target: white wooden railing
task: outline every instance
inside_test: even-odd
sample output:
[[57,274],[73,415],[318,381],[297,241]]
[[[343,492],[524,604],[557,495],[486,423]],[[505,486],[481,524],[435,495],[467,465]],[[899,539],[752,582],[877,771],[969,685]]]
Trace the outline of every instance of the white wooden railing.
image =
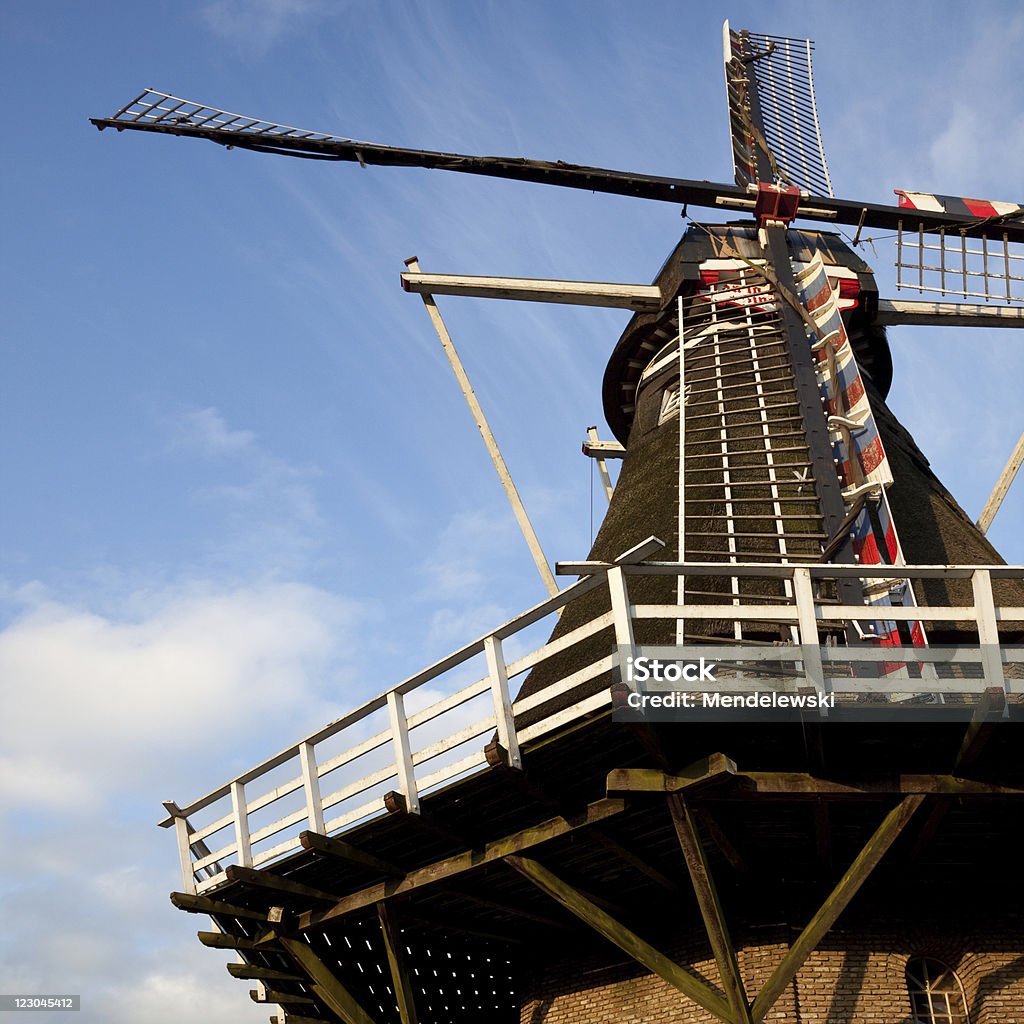
[[[991,588],[993,579],[1024,579],[1022,566],[859,566],[644,562],[663,545],[652,538],[611,562],[561,563],[558,570],[581,578],[553,596],[191,803],[164,803],[169,816],[159,824],[176,829],[184,892],[204,892],[227,880],[227,866],[262,867],[298,850],[303,830],[332,836],[385,811],[385,791],[401,793],[407,810],[417,814],[422,794],[486,768],[483,738],[495,733],[513,767],[521,764],[521,749],[545,734],[611,706],[607,688],[518,728],[515,719],[613,669],[613,648],[533,695],[511,702],[509,682],[603,630],[613,627],[616,646],[634,646],[634,622],[655,618],[785,623],[795,626],[808,681],[841,690],[845,681],[827,678],[830,658],[846,649],[821,647],[818,623],[879,620],[879,608],[841,605],[819,598],[816,582],[845,575],[875,579],[970,580],[973,601],[969,606],[885,608],[886,620],[958,623],[979,637],[974,661],[983,665],[986,687],[1000,686],[1008,693],[1024,693],[1022,680],[1005,676],[998,632],[1000,622],[1024,622],[1024,607],[998,607]],[[745,603],[636,605],[630,602],[628,579],[636,574],[719,578],[727,568],[729,576],[788,580],[789,601],[767,604]],[[521,644],[531,627],[541,625],[589,591],[607,586],[612,609],[566,634],[508,662],[505,650],[510,641]],[[429,689],[452,691],[411,713],[405,699],[418,697]],[[485,673],[467,685],[462,681],[477,661]]]

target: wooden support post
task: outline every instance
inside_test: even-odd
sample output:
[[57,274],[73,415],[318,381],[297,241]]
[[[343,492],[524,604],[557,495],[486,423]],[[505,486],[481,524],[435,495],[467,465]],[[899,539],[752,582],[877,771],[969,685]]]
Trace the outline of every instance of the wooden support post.
[[325,827],[318,771],[313,744],[307,741],[299,743],[299,754],[301,765],[304,791],[306,800],[307,816],[310,831],[322,834],[326,831]]
[[[595,458],[608,503],[610,504],[613,496],[613,487],[607,465],[606,459],[601,454],[595,454]],[[595,444],[599,444],[599,437],[596,425],[588,427],[588,438]]]
[[668,892],[678,895],[683,891],[681,885],[653,865],[641,855],[624,845],[601,829],[596,828],[589,831],[590,837],[602,845],[620,860],[628,865],[635,871],[646,876]]
[[700,823],[711,837],[722,854],[732,867],[740,874],[745,876],[750,874],[750,868],[746,860],[722,828],[706,806],[693,808],[693,812]]
[[248,821],[248,814],[244,786],[241,782],[231,782],[230,791],[237,849],[238,866],[251,867],[252,863],[252,854]]
[[263,991],[257,990],[250,990],[250,997],[254,1002],[262,1004],[273,1004],[285,1006],[290,1005],[314,1006],[316,1001],[311,997],[274,990],[267,988]]
[[[972,585],[973,599],[977,621],[980,654],[986,681],[989,687],[998,687],[1005,691],[1006,687],[1003,669],[990,570],[977,567],[972,574]],[[1004,714],[1008,715],[1008,709],[1004,709]]]
[[377,911],[389,966],[401,1024],[418,1024],[418,1021],[411,978],[406,963],[406,949],[389,903],[385,901],[377,904]]
[[795,602],[797,608],[801,650],[801,655],[807,680],[821,693],[825,689],[813,587],[809,568],[796,566],[793,571],[793,585]]
[[341,983],[305,941],[281,936],[280,941],[281,945],[311,980],[313,990],[345,1024],[376,1024],[373,1020],[352,995]]
[[507,753],[508,765],[515,769],[522,769],[522,759],[517,736],[501,639],[493,635],[484,638],[484,649],[495,710],[498,741]]
[[505,861],[512,867],[594,930],[726,1024],[733,1024],[730,1008],[707,984],[694,977],[623,925],[535,860],[520,856],[508,856]]
[[178,846],[183,888],[187,894],[195,894],[197,890],[195,874],[192,867],[192,863],[189,822],[182,814],[174,814],[175,832]]
[[386,695],[399,790],[405,800],[405,810],[412,814],[420,814],[420,804],[413,766],[407,718],[405,714],[403,695],[391,689]]
[[324,891],[263,870],[257,870],[233,865],[227,868],[226,874],[229,881],[242,883],[257,888],[322,902],[334,902],[338,896]]
[[682,795],[677,793],[667,796],[667,802],[690,876],[720,977],[720,983],[731,1009],[732,1020],[739,1024],[751,1024],[750,1009],[734,949],[721,905],[690,808]]
[[[432,296],[424,293],[422,299],[478,429],[487,449],[547,591],[552,596],[558,593],[558,585],[502,455],[458,354]],[[420,274],[420,269],[417,258],[413,257],[405,261],[411,273]]]
[[621,565],[616,565],[607,570],[607,577],[614,620],[614,628],[616,644],[631,651],[635,647],[635,643],[629,596],[624,571]]
[[755,1023],[762,1021],[824,935],[827,933],[906,825],[923,800],[923,795],[906,797],[890,811],[857,856],[854,861],[764,985],[754,1001],[752,1009],[752,1018]]
[[305,850],[314,850],[350,863],[355,864],[388,877],[402,877],[405,873],[404,869],[357,847],[343,840],[323,836],[317,833],[304,832],[299,835],[300,843]]
[[[1014,479],[1024,462],[1024,433],[1022,433],[985,506],[977,521],[977,526],[983,534],[987,533]],[[1018,316],[1024,324],[1024,311],[1016,310]]]
[[198,931],[197,935],[201,944],[209,948],[252,951],[265,948],[262,939],[250,939],[221,932]]

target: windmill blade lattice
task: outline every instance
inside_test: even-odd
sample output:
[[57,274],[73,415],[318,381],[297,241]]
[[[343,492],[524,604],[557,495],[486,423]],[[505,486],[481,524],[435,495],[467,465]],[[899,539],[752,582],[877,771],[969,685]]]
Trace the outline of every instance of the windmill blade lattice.
[[[776,180],[797,186],[814,194],[833,197],[834,193],[823,148],[814,89],[812,60],[813,42],[809,40],[731,30],[726,22],[724,35],[725,67],[737,184],[746,185],[758,182],[756,150],[760,149],[768,155]],[[759,130],[751,113],[748,75],[756,84],[763,130]]]

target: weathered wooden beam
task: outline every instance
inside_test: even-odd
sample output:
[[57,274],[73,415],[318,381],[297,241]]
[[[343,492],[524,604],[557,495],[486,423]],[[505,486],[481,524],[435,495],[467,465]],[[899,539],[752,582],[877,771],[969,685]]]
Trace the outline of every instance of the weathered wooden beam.
[[439,912],[432,907],[420,913],[410,909],[403,913],[403,919],[415,923],[421,927],[444,933],[450,932],[510,945],[523,945],[527,940],[504,931],[490,930],[467,921],[464,915]]
[[1024,309],[1008,306],[989,306],[972,303],[948,303],[913,300],[891,300],[879,298],[876,323],[888,325],[903,324],[962,327],[966,326],[1001,327],[1024,327]]
[[315,1005],[316,1000],[311,997],[268,989],[264,994],[255,988],[248,992],[253,1002],[264,1004],[293,1005],[303,1005],[310,1006]]
[[412,984],[406,961],[405,948],[398,925],[394,919],[392,907],[386,901],[377,904],[377,912],[383,938],[401,1024],[419,1024]]
[[662,296],[659,288],[654,285],[456,275],[403,272],[401,276],[402,288],[409,293],[458,295],[628,309],[639,312],[658,312],[662,305]]
[[324,1018],[320,1017],[315,1018],[288,1013],[284,1016],[273,1016],[269,1018],[271,1024],[325,1024]]
[[677,895],[684,891],[682,887],[675,879],[671,878],[652,864],[643,856],[623,844],[600,828],[595,828],[588,831],[588,836],[602,845],[611,852],[620,860],[628,865],[635,871],[646,876],[667,891]]
[[200,943],[210,948],[240,950],[250,950],[265,949],[264,939],[250,939],[221,932],[200,931],[197,933]]
[[751,1015],[755,1024],[763,1019],[823,937],[827,933],[904,828],[924,799],[922,795],[907,796],[889,812],[780,963],[772,973],[754,1000]]
[[750,866],[739,850],[722,828],[718,821],[706,806],[691,808],[701,825],[705,829],[730,865],[741,875],[750,875]]
[[711,947],[718,969],[721,987],[730,1006],[732,1019],[739,1024],[751,1024],[750,1007],[741,976],[735,951],[717,892],[689,805],[680,793],[668,794],[667,801]]
[[348,842],[335,838],[330,838],[314,832],[305,831],[298,836],[303,849],[316,851],[347,862],[358,865],[388,877],[402,877],[405,873],[404,869],[386,860],[359,848]]
[[657,769],[622,769],[614,770],[608,774],[606,784],[607,794],[642,792],[657,793],[669,793],[723,781],[737,772],[737,764],[723,754],[716,752],[671,775]]
[[305,977],[296,974],[259,965],[249,964],[229,963],[225,965],[228,972],[233,978],[247,980],[305,982]]
[[395,896],[472,871],[575,831],[608,819],[623,812],[626,804],[620,800],[605,799],[590,804],[584,812],[569,819],[554,818],[485,845],[482,850],[467,850],[408,873],[404,878],[380,883],[358,891],[339,900],[331,907],[319,912],[306,912],[298,916],[298,930],[304,930]]
[[818,778],[802,773],[776,772],[745,772],[735,775],[737,786],[728,796],[742,798],[753,793],[767,796],[776,795],[789,798],[804,797],[873,797],[881,795],[1016,796],[1024,796],[1024,788],[995,784],[960,778],[951,775],[913,774],[883,774],[847,780]]
[[227,879],[232,882],[243,883],[253,887],[300,897],[321,902],[333,902],[337,899],[336,895],[324,891],[263,870],[232,865],[227,868],[226,873]]
[[505,861],[512,867],[594,930],[705,1009],[727,1024],[734,1024],[728,1004],[704,982],[696,978],[627,928],[535,860],[520,856],[508,856]]
[[564,931],[573,930],[573,926],[544,914],[537,913],[522,906],[471,893],[460,887],[447,885],[440,887],[442,891],[452,896],[485,909],[490,910],[543,926],[544,928]]
[[985,690],[979,699],[955,759],[952,769],[954,775],[973,766],[980,756],[999,723],[993,716],[1002,714],[1006,705],[1005,691],[999,687],[992,687]]
[[457,848],[461,848],[475,845],[473,836],[467,834],[464,829],[458,832],[449,828],[434,815],[428,812],[410,812],[403,793],[392,791],[384,795],[385,810],[394,818],[401,821],[404,827],[435,839],[439,839]]
[[346,1024],[375,1024],[372,1017],[367,1013],[351,993],[341,983],[310,946],[304,940],[282,936],[279,943],[311,979],[313,992]]
[[[1022,433],[1015,446],[1013,451],[981,513],[977,521],[977,526],[983,534],[987,532],[1000,508],[1013,481],[1024,462],[1024,433]],[[1018,314],[1020,325],[1024,326],[1024,309],[1018,309],[1014,310]]]
[[171,892],[170,899],[172,905],[181,910],[192,913],[218,914],[243,919],[250,919],[265,922],[269,920],[267,910],[263,910],[241,907],[233,904],[203,896],[177,892]]

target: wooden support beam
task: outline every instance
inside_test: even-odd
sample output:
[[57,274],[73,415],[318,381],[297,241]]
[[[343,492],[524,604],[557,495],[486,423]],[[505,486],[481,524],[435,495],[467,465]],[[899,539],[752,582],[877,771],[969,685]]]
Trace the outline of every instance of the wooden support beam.
[[222,932],[199,931],[197,934],[200,942],[209,948],[228,949],[242,951],[250,951],[266,948],[264,938],[250,939]]
[[[1024,462],[1024,433],[1022,433],[987,502],[976,524],[983,534],[987,532],[1000,508],[1013,481]],[[1024,309],[1017,309],[1021,325],[1024,325]]]
[[679,792],[667,796],[667,801],[711,947],[718,968],[720,983],[730,1007],[732,1020],[739,1024],[751,1024],[750,1007],[741,976],[735,951],[695,822],[685,798]]
[[417,272],[405,272],[400,275],[404,291],[428,295],[434,294],[457,295],[627,309],[638,312],[658,312],[663,304],[659,287],[653,285],[456,275],[428,274]]
[[595,828],[588,831],[588,836],[605,847],[617,858],[626,864],[635,871],[649,878],[662,888],[676,895],[682,894],[683,888],[677,881],[664,873],[642,856],[599,828]]
[[336,895],[321,890],[266,871],[232,865],[227,868],[226,875],[229,881],[248,885],[253,887],[300,897],[321,902],[333,902],[337,899]]
[[[421,296],[433,325],[494,466],[535,563],[540,577],[549,594],[555,597],[559,588],[535,531],[516,488],[510,473],[443,320],[431,294],[422,291]],[[420,275],[420,267],[415,256],[405,261],[411,275]],[[419,808],[410,807],[414,812]]]
[[176,892],[171,892],[170,899],[172,905],[181,910],[192,913],[217,914],[242,919],[250,919],[265,922],[269,920],[267,910],[245,908],[226,902],[202,896]]
[[722,828],[717,820],[706,806],[690,808],[701,825],[710,836],[722,854],[732,867],[740,874],[745,876],[750,874],[750,868],[749,864]]
[[309,945],[303,940],[282,936],[279,941],[281,945],[311,980],[314,993],[346,1024],[375,1024],[372,1017],[365,1011],[355,998],[340,982]]
[[355,911],[375,904],[383,900],[458,876],[496,862],[512,854],[519,853],[591,825],[604,821],[623,812],[625,805],[623,801],[605,799],[590,804],[584,812],[569,819],[553,818],[488,844],[481,850],[466,850],[422,868],[411,871],[402,879],[379,883],[346,896],[324,911],[303,913],[298,916],[298,929],[304,930]]
[[417,913],[411,909],[403,913],[403,919],[416,924],[420,927],[444,933],[450,932],[510,945],[524,945],[526,940],[505,931],[489,930],[467,922],[464,915],[440,913],[432,907],[428,911]]
[[377,912],[383,938],[401,1024],[418,1024],[418,1017],[415,1004],[414,992],[406,961],[406,949],[397,924],[393,916],[393,911],[389,903],[385,901],[377,904]]
[[441,891],[482,908],[500,913],[558,931],[568,931],[575,930],[572,926],[561,920],[529,910],[521,905],[517,905],[468,892],[461,887],[448,885],[441,887]]
[[971,303],[948,303],[908,300],[891,300],[879,298],[876,323],[887,325],[906,324],[936,326],[1024,327],[1024,308],[1009,306],[989,306]]
[[997,687],[992,687],[985,690],[981,696],[966,730],[952,768],[953,775],[971,768],[977,761],[998,725],[998,720],[994,716],[1001,716],[1006,706],[1006,695],[1004,689]]
[[701,792],[704,798],[719,800],[744,800],[755,794],[783,799],[851,798],[856,799],[900,795],[991,796],[1024,796],[1024,788],[936,774],[880,774],[859,777],[826,779],[799,772],[738,772],[723,768],[718,772],[711,772],[696,777],[674,776],[652,769],[621,769],[609,773],[607,785],[609,794],[690,792],[696,786],[724,777],[734,785]]
[[520,856],[508,856],[506,862],[540,889],[605,938],[702,1007],[727,1024],[734,1024],[728,1004],[704,982],[695,977],[631,931],[535,860]]
[[228,972],[233,978],[247,980],[304,982],[305,978],[297,974],[267,967],[261,965],[229,963],[225,965]]
[[823,937],[827,933],[904,828],[924,799],[921,795],[907,796],[889,812],[780,963],[771,974],[754,1001],[751,1016],[755,1023],[762,1021]]
[[253,989],[248,992],[254,1002],[262,1004],[293,1005],[301,1005],[312,1006],[316,1004],[316,1000],[311,997],[269,989],[263,994],[258,989]]
[[640,792],[655,793],[669,793],[687,789],[694,790],[706,784],[724,781],[737,772],[737,764],[723,754],[715,753],[692,764],[671,775],[657,769],[622,769],[614,770],[608,774],[606,784],[607,794]]
[[418,832],[433,839],[439,839],[457,848],[463,848],[475,845],[475,837],[461,830],[457,832],[449,828],[433,814],[421,812],[411,813],[403,795],[395,790],[384,795],[385,810],[394,817],[401,820],[404,826],[410,830]]
[[378,873],[387,877],[401,877],[405,874],[404,870],[391,862],[363,850],[343,840],[327,837],[317,833],[307,831],[300,834],[299,841],[304,849],[316,851]]
[[269,1018],[271,1024],[325,1024],[324,1018],[320,1017],[315,1018],[287,1013],[284,1017],[274,1016]]

